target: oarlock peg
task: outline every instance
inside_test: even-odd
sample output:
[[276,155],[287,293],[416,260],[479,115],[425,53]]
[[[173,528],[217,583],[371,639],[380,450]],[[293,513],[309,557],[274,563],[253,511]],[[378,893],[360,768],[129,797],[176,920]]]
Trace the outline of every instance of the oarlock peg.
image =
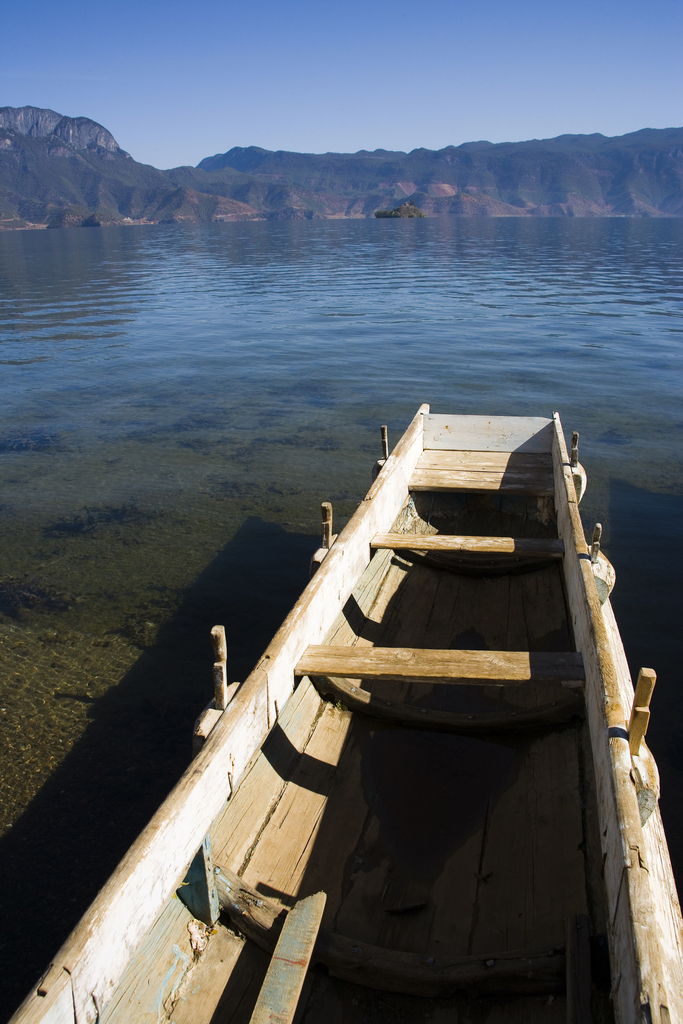
[[597,563],[600,552],[600,546],[602,534],[602,526],[600,523],[596,523],[593,534],[590,557],[592,563]]
[[581,501],[585,493],[587,485],[587,475],[585,470],[579,461],[579,432],[573,431],[571,437],[570,460],[570,468],[576,494],[577,502]]
[[571,438],[571,446],[570,465],[572,469],[577,468],[579,463],[579,432],[573,431]]
[[653,669],[641,668],[637,681],[629,725],[629,748],[632,756],[637,756],[640,751],[640,747],[648,728],[650,715],[649,707],[656,680],[656,674]]
[[216,661],[227,662],[227,645],[225,627],[221,625],[216,625],[211,630],[211,639],[214,651],[214,656]]
[[322,518],[322,547],[329,550],[332,544],[333,528],[333,511],[331,502],[323,502],[321,506]]
[[227,675],[227,640],[224,626],[214,626],[211,630],[211,638],[214,650],[215,661],[213,667],[213,675],[215,702],[215,708],[220,711],[226,710],[228,700]]
[[310,566],[310,576],[313,576],[328,553],[337,537],[333,533],[333,512],[331,502],[324,502],[321,504],[322,522],[322,546],[312,555]]
[[382,456],[374,463],[372,471],[372,481],[374,482],[389,457],[388,430],[387,425],[381,425],[380,430],[381,436]]
[[382,457],[386,462],[389,456],[388,433],[388,429],[387,425],[382,425],[380,429],[381,431]]

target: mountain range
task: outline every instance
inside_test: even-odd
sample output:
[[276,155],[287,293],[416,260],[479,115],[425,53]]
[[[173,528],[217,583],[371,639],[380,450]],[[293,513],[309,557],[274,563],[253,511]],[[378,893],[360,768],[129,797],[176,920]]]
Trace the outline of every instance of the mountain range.
[[104,127],[85,117],[71,118],[50,110],[28,106],[0,108],[0,228],[95,226],[112,224],[228,221],[250,219],[366,218],[409,197],[426,215],[683,217],[683,128],[645,129],[622,136],[564,135],[551,139],[509,143],[471,142],[438,150],[416,149],[408,153],[381,150],[341,153],[307,154],[240,146],[202,160],[198,165],[162,170],[135,161]]

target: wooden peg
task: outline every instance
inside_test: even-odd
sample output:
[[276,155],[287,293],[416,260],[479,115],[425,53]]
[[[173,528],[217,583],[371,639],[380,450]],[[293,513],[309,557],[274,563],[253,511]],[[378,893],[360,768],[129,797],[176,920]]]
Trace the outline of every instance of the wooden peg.
[[224,626],[216,625],[211,630],[211,638],[214,651],[214,656],[216,661],[227,662],[227,646],[226,635]]
[[600,523],[596,523],[593,534],[590,557],[592,563],[597,562],[600,551],[600,546],[602,534],[602,526]]
[[579,432],[573,431],[571,438],[571,445],[570,462],[572,477],[576,494],[577,502],[580,502],[585,493],[587,485],[587,475],[585,469],[579,464]]
[[656,673],[651,669],[641,668],[637,682],[629,725],[629,747],[632,756],[637,756],[640,751],[640,747],[648,728],[650,716],[649,706],[652,694],[656,681]]
[[382,454],[382,458],[386,461],[389,457],[388,434],[388,429],[387,425],[382,425],[380,429],[381,431]]
[[322,563],[336,539],[336,535],[333,534],[333,512],[331,503],[325,502],[321,504],[322,520],[322,546],[312,555],[310,566],[310,576],[312,577]]
[[227,640],[224,626],[218,625],[211,628],[211,638],[214,651],[215,661],[213,668],[213,675],[215,702],[215,710],[224,711],[228,702],[227,679]]
[[374,464],[372,471],[372,481],[374,482],[389,457],[388,432],[387,424],[380,427],[381,437],[382,455]]
[[657,676],[654,670],[647,668],[641,668],[638,677],[635,692],[634,701],[634,705],[641,707],[649,707]]
[[227,674],[225,661],[216,661],[213,666],[213,678],[214,684],[215,706],[216,710],[223,711],[227,708],[228,700]]
[[632,756],[637,756],[640,752],[640,747],[648,728],[650,715],[650,709],[634,706],[631,713],[629,728],[629,748]]
[[571,447],[570,464],[572,469],[577,468],[579,461],[579,451],[578,447],[579,443],[579,432],[572,432],[571,443]]
[[322,548],[329,549],[332,543],[333,521],[333,512],[331,502],[323,502],[321,506],[322,516]]

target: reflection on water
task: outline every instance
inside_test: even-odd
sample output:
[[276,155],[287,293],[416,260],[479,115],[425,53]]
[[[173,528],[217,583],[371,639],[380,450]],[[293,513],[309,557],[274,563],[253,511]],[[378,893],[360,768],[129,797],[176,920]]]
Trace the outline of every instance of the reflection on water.
[[[660,672],[650,735],[662,770],[665,812],[673,854],[683,865],[683,828],[675,812],[683,787],[675,740],[683,715],[672,646],[673,616],[680,575],[681,416],[680,412],[683,224],[675,220],[453,220],[260,223],[0,234],[0,359],[5,415],[0,426],[0,467],[3,552],[0,568],[0,717],[5,721],[0,771],[0,819],[9,832],[0,846],[0,884],[8,893],[5,955],[18,999],[188,760],[192,720],[211,694],[209,626],[224,620],[229,636],[231,678],[244,677],[305,581],[308,556],[317,539],[319,501],[331,498],[342,522],[366,490],[383,421],[394,441],[422,400],[438,411],[544,414],[560,408],[566,430],[578,429],[590,486],[582,507],[587,525],[600,518],[618,574],[615,600],[632,666],[649,663]],[[43,920],[40,942],[25,935],[26,918]]]

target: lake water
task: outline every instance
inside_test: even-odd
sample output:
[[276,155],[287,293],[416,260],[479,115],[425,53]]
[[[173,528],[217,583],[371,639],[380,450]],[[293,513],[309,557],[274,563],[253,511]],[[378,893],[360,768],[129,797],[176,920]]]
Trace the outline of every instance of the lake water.
[[597,519],[604,525],[604,547],[618,571],[614,602],[632,669],[648,664],[659,672],[649,739],[661,769],[663,814],[680,884],[683,874],[683,697],[677,648],[683,551],[682,275],[683,220],[449,219],[442,220],[316,221],[0,233],[0,373],[2,377],[0,631],[2,750],[0,764],[0,874],[5,1012],[12,1010],[189,761],[192,722],[212,694],[209,628],[218,621],[227,625],[230,678],[243,679],[305,584],[310,553],[317,546],[320,501],[331,499],[340,526],[367,490],[383,422],[394,442],[423,400],[436,412],[561,414],[566,433],[578,429],[590,486],[581,508],[587,532]]

